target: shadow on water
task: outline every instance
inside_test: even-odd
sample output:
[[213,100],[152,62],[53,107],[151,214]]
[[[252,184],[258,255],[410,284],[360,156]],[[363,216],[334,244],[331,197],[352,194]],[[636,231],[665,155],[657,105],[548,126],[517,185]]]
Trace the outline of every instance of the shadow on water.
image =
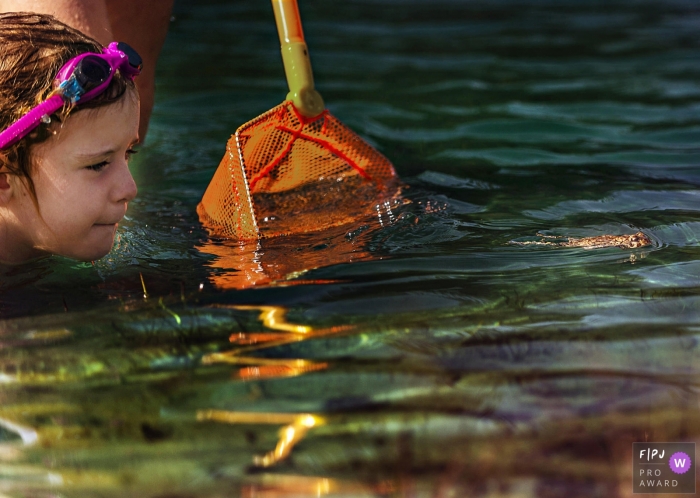
[[[158,98],[148,142],[132,164],[140,188],[111,255],[91,265],[54,258],[0,271],[0,496],[24,498],[89,497],[449,497],[624,497],[632,495],[632,441],[699,441],[699,388],[700,235],[698,150],[700,95],[696,4],[690,1],[572,2],[501,0],[495,2],[359,0],[333,3],[309,0],[301,5],[318,85],[332,112],[390,158],[407,187],[400,208],[322,232],[268,239],[248,247],[208,237],[194,211],[234,129],[279,102],[286,92],[271,10],[267,2],[178,2],[158,76]],[[566,237],[632,234],[641,230],[653,244],[635,249],[594,249],[508,244],[543,234]]]

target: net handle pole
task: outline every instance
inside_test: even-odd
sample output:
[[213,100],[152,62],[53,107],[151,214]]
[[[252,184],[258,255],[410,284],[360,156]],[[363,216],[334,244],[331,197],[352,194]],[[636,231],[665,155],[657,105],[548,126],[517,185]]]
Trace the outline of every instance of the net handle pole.
[[286,100],[291,101],[300,113],[307,117],[316,117],[324,111],[325,107],[322,97],[315,89],[313,75],[307,47],[304,37],[297,0],[272,0],[272,4],[281,46],[282,57],[289,89]]

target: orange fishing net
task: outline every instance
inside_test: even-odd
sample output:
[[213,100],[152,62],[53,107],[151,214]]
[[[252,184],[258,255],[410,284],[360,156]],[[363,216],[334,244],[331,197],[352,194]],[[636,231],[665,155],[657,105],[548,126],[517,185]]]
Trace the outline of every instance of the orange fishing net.
[[243,240],[314,231],[345,224],[371,213],[378,203],[396,194],[396,173],[388,160],[327,111],[313,118],[304,118],[288,100],[240,127],[227,144],[227,150],[197,209],[201,221],[216,235]]

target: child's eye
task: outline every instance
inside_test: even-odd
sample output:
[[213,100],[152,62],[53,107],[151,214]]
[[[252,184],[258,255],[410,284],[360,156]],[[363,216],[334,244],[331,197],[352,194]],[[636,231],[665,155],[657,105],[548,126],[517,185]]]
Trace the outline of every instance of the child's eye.
[[136,150],[132,148],[131,148],[126,151],[126,157],[127,161],[134,155],[138,153],[138,150]]
[[85,168],[87,169],[99,172],[100,171],[110,163],[108,161],[104,161],[102,162],[88,166]]

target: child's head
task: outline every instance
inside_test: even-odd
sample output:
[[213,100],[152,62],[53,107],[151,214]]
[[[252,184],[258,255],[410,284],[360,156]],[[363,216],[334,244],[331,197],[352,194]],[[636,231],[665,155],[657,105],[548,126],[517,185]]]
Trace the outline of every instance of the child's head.
[[[0,262],[16,263],[47,254],[57,254],[82,260],[92,260],[103,256],[111,249],[117,224],[125,214],[127,204],[136,194],[136,187],[127,165],[133,147],[138,140],[139,105],[137,92],[131,79],[117,72],[105,90],[84,103],[63,106],[22,139],[0,151]],[[0,132],[5,130],[32,109],[52,95],[57,72],[73,57],[90,52],[100,54],[103,48],[99,43],[49,16],[23,13],[0,14]]]

